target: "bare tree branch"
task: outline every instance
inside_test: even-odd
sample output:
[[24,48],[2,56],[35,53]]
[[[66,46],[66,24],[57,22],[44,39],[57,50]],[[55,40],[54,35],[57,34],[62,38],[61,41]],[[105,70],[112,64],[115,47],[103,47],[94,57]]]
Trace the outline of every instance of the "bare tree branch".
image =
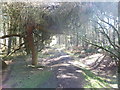
[[[99,48],[100,48],[108,52],[114,56],[119,59],[119,56],[114,53],[111,51],[105,48],[103,46],[100,46],[96,44],[91,42],[85,38],[85,39],[81,39],[87,43],[88,43]],[[86,39],[86,40],[85,39]]]
[[[99,23],[97,21],[94,21],[95,22],[98,24],[103,31],[101,31],[99,29],[100,33],[101,33],[106,36],[109,42],[113,46],[114,49],[119,52],[118,48],[120,48],[119,46],[117,46],[115,43],[112,42],[108,35],[105,33],[104,29],[108,30],[106,28],[103,28],[103,26]],[[93,21],[93,20],[92,20]]]
[[24,37],[22,35],[18,34],[13,34],[9,35],[5,35],[1,37],[0,38],[1,39],[3,39],[11,37]]
[[97,16],[99,20],[109,25],[110,26],[117,32],[118,38],[120,37],[120,34],[116,28],[111,24],[102,19],[98,16]]

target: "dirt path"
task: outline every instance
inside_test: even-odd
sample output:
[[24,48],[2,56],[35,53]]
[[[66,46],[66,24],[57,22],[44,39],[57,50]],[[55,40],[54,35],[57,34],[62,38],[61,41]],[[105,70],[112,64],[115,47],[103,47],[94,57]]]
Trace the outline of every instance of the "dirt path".
[[42,85],[44,87],[46,84],[47,86],[49,82],[49,84],[52,82],[56,82],[57,84],[55,85],[58,85],[54,87],[57,88],[83,88],[84,84],[85,84],[85,80],[84,79],[83,74],[82,74],[80,69],[74,66],[70,63],[68,62],[71,62],[75,59],[73,58],[69,55],[66,53],[62,51],[56,51],[54,54],[54,56],[50,57],[49,58],[44,60],[43,63],[45,60],[46,65],[51,67],[52,70],[54,74],[55,75],[51,78],[53,79],[51,79]]
[[[50,49],[53,51],[48,51],[45,56],[45,53],[44,52],[42,57],[40,56],[38,61],[40,65],[41,64],[47,66],[46,68],[41,68],[43,69],[37,68],[33,68],[30,66],[31,67],[27,66],[32,64],[30,63],[31,59],[30,58],[26,59],[21,57],[17,58],[16,59],[13,64],[11,64],[10,68],[6,74],[8,76],[4,79],[2,87],[9,88],[84,88],[87,84],[89,85],[87,86],[90,87],[97,87],[97,85],[100,86],[99,84],[101,84],[105,85],[106,88],[106,83],[101,79],[95,75],[93,73],[86,70],[83,70],[86,69],[85,65],[91,64],[94,59],[96,60],[96,55],[100,56],[98,54],[94,54],[95,58],[92,56],[91,56],[81,59],[74,57],[71,56],[64,51],[60,50],[56,50]],[[95,85],[92,85],[93,82],[89,82],[93,80],[97,80],[96,81]],[[115,82],[116,83],[115,79],[114,82],[112,81],[113,83]],[[118,84],[114,84],[112,85],[117,85]],[[80,66],[79,68],[77,67]],[[81,68],[85,68],[83,69]],[[86,77],[87,75],[87,79]],[[88,78],[89,76],[89,80]],[[113,86],[115,87],[117,86]],[[47,55],[49,56],[46,56]]]
[[[80,68],[77,68],[70,63],[68,62],[71,62],[75,59],[68,54],[61,50],[59,51],[55,50],[55,52],[50,54],[52,54],[52,55],[48,57],[44,58],[42,58],[42,64],[43,62],[45,66],[48,66],[47,71],[48,69],[47,73],[43,74],[45,75],[50,73],[49,78],[47,75],[48,79],[40,81],[37,78],[40,78],[41,76],[36,75],[43,72],[42,71],[38,69],[34,69],[26,67],[27,64],[26,64],[24,59],[20,57],[16,59],[16,60],[12,65],[11,63],[10,69],[12,69],[7,71],[9,72],[6,72],[7,76],[5,80],[3,80],[3,84],[2,86],[6,88],[18,88],[29,86],[28,84],[30,84],[31,80],[33,80],[32,78],[35,78],[35,80],[38,80],[38,82],[34,85],[32,86],[36,86],[38,88],[83,88],[84,82],[85,84],[84,78],[82,74],[79,69]],[[39,61],[41,64],[41,59]],[[45,77],[43,76],[42,76],[43,78]],[[29,60],[30,62],[30,58]],[[29,61],[29,65],[30,63]],[[45,71],[44,69],[43,71]],[[30,76],[31,78],[29,78]]]

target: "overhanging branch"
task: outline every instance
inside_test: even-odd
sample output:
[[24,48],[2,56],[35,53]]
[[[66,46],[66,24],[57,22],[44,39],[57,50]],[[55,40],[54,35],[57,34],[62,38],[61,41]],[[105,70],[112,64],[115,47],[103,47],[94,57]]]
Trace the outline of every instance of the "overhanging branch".
[[113,28],[116,32],[118,36],[119,39],[120,35],[120,34],[116,28],[111,24],[102,19],[98,16],[97,16],[99,20],[107,24]]
[[119,59],[119,56],[118,56],[114,53],[112,51],[108,50],[105,48],[96,44],[91,42],[86,39],[87,40],[82,39],[84,42],[85,40],[85,42],[97,47],[102,49],[108,52],[114,56]]

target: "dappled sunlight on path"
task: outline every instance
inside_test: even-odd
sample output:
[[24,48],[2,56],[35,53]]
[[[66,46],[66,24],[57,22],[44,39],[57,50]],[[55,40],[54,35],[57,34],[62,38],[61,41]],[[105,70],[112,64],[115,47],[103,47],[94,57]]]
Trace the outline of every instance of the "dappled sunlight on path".
[[[44,60],[42,62],[46,65],[50,67],[51,67],[51,69],[55,75],[57,82],[57,88],[80,88],[89,87],[89,86],[92,87],[104,87],[104,88],[108,87],[108,88],[110,87],[105,80],[104,80],[97,76],[98,75],[94,73],[94,70],[88,71],[87,70],[87,69],[90,70],[92,65],[97,61],[97,63],[101,61],[103,58],[104,60],[104,55],[99,53],[88,56],[87,56],[84,58],[79,58],[72,56],[67,53],[64,52],[66,51],[61,50],[57,50],[53,53],[53,56],[48,57],[50,58],[42,59]],[[115,85],[117,84],[113,85],[113,87],[118,87]],[[98,72],[101,70],[94,69],[97,70]],[[91,86],[90,85],[92,85],[92,83],[95,85]],[[91,82],[94,81],[95,81],[95,83]],[[82,69],[85,68],[86,70]],[[115,77],[114,82],[116,79]],[[89,79],[86,78],[89,77]],[[88,83],[88,82],[90,83],[89,85]],[[90,82],[88,81],[90,80]],[[87,87],[87,83],[88,85]]]
[[68,54],[64,52],[59,50],[60,51],[56,51],[54,54],[54,57],[53,55],[51,59],[51,57],[43,60],[42,62],[44,62],[44,64],[51,67],[53,71],[56,76],[57,84],[57,88],[83,88],[83,87],[85,83],[84,77],[83,77],[82,73],[77,71],[77,69],[80,69],[78,68],[77,68],[70,63],[69,62],[74,60],[74,58],[69,55]]
[[[109,86],[110,85],[116,88],[116,77],[109,76],[102,72],[100,74],[100,69],[91,69],[92,66],[96,61],[99,62],[104,58],[104,55],[99,53],[88,56],[87,56],[84,58],[80,58],[69,54],[63,50],[52,50],[52,48],[49,52],[49,50],[44,51],[43,55],[39,56],[38,64],[39,66],[41,65],[45,66],[42,68],[38,67],[36,68],[31,65],[31,58],[26,59],[26,60],[21,57],[17,58],[14,62],[11,69],[11,73],[9,73],[9,77],[8,80],[6,80],[3,86],[4,87],[12,88],[21,87],[26,87],[49,88],[83,88],[87,87],[87,88],[91,87],[92,88],[96,87],[103,88],[101,87],[107,88],[111,87]],[[99,72],[99,76],[98,74]],[[105,76],[105,80],[104,78]],[[109,85],[107,84],[109,83]],[[103,74],[105,75],[102,75]]]

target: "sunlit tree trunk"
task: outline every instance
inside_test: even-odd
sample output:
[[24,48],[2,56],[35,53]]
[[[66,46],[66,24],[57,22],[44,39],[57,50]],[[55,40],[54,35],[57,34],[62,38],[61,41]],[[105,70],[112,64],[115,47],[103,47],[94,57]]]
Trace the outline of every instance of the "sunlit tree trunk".
[[[112,33],[113,38],[113,42],[115,45],[115,30],[113,30],[113,35]],[[114,19],[114,25],[116,28],[116,24]]]
[[13,46],[16,46],[17,44],[17,38],[13,38],[12,40]]
[[22,38],[20,36],[19,41],[19,46],[22,42]]
[[[3,23],[3,28],[4,32],[3,30],[4,35],[6,35],[6,32],[5,23]],[[4,43],[6,46],[6,39],[4,39]]]
[[27,36],[23,38],[25,45],[25,50],[28,56],[30,53],[30,51],[27,39]]
[[12,42],[11,38],[11,36],[8,41],[8,50],[7,55],[10,53],[11,49],[11,40]]
[[68,44],[67,37],[67,35],[64,36],[65,40],[65,46],[67,49]]
[[[11,49],[12,37],[9,37],[8,42],[8,47],[7,56],[11,51]],[[10,22],[8,23],[8,35],[11,34],[12,34],[12,26],[9,26],[11,24],[12,25],[12,19],[10,17]]]
[[[7,56],[11,51],[11,49],[12,37],[9,37],[8,42],[8,47]],[[9,31],[9,34],[11,34],[11,31]]]

